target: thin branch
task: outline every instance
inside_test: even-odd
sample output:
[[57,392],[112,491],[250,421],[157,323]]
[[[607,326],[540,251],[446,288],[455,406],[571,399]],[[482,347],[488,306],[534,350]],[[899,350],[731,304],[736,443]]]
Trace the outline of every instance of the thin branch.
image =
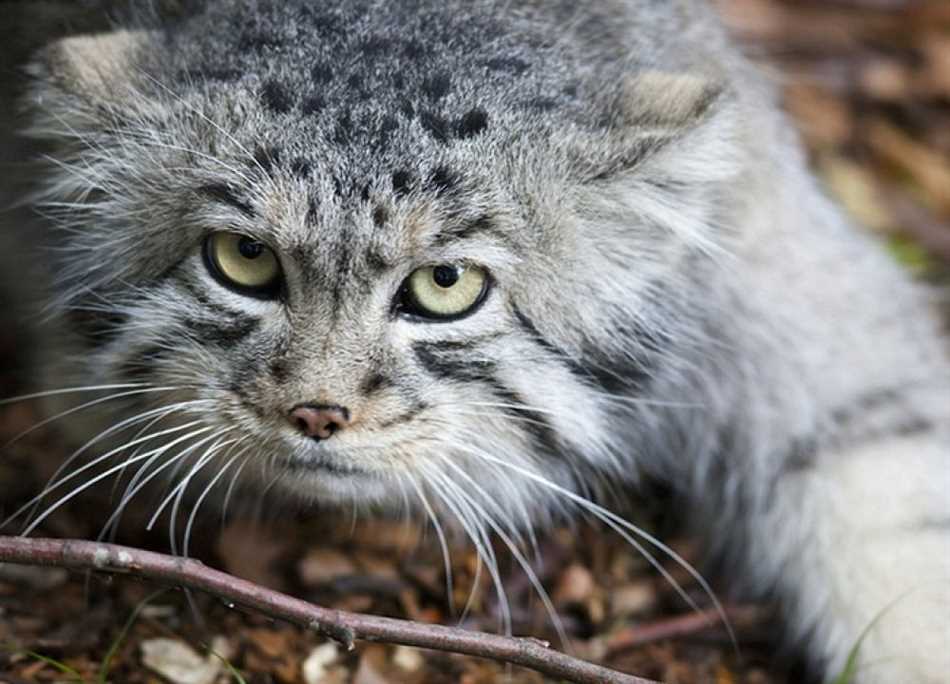
[[356,640],[390,643],[481,657],[529,668],[548,676],[580,684],[657,684],[649,680],[625,674],[574,658],[550,649],[547,643],[536,639],[507,637],[442,626],[348,612],[320,607],[210,568],[199,561],[98,542],[0,536],[0,562],[59,567],[115,574],[127,574],[202,591],[230,602],[315,631],[352,649]]
[[[615,655],[625,651],[659,641],[687,637],[715,628],[721,627],[720,615],[717,611],[711,609],[703,611],[666,618],[657,621],[623,629],[614,634],[607,642],[607,655]],[[725,611],[736,631],[761,624],[766,614],[762,607],[754,605],[725,606]]]

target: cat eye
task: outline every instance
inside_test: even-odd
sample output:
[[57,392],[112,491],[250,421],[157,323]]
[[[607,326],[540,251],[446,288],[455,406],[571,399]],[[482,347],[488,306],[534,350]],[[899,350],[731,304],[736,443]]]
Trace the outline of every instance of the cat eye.
[[475,266],[460,264],[441,264],[417,269],[409,277],[403,287],[399,305],[402,312],[426,318],[445,320],[459,318],[472,312],[483,301],[488,289],[488,276],[484,270]]
[[205,241],[204,250],[205,261],[212,275],[225,286],[240,293],[261,298],[272,298],[278,294],[281,280],[281,268],[275,253],[263,243],[249,236],[228,232],[218,232],[210,235]]

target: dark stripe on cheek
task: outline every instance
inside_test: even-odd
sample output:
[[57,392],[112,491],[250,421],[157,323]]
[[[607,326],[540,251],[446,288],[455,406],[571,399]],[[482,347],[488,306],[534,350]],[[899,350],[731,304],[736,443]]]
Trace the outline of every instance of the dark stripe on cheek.
[[[642,388],[650,379],[650,365],[646,359],[637,360],[631,357],[625,357],[620,360],[612,358],[600,350],[594,349],[585,350],[580,358],[575,358],[543,336],[532,321],[520,309],[515,303],[511,301],[511,308],[516,320],[521,328],[532,341],[558,359],[579,380],[597,385],[610,392],[628,392]],[[652,351],[659,351],[655,336],[641,335],[629,333],[632,339]]]
[[474,357],[464,348],[456,346],[455,351],[464,352],[460,354],[444,353],[444,343],[428,343],[416,342],[412,347],[414,353],[421,366],[432,375],[443,379],[461,382],[474,382],[487,385],[491,391],[506,406],[497,409],[513,418],[513,424],[530,437],[536,451],[544,455],[554,455],[563,453],[565,449],[559,444],[556,432],[544,414],[531,408],[518,393],[502,384],[493,374],[496,369],[495,363]]
[[530,436],[535,451],[543,456],[556,456],[562,454],[564,450],[560,443],[555,429],[548,420],[546,415],[531,408],[517,392],[509,388],[493,377],[488,383],[492,391],[506,406],[498,409],[512,417],[515,425]]
[[260,320],[244,317],[240,317],[230,320],[226,323],[209,320],[199,320],[188,317],[180,321],[193,335],[197,341],[225,348],[231,348],[242,341],[258,329],[260,324]]
[[456,381],[480,381],[490,377],[496,366],[493,362],[478,358],[473,358],[467,354],[450,354],[440,353],[440,348],[443,343],[433,343],[417,342],[412,345],[412,350],[420,366],[433,376]]
[[570,356],[567,352],[551,342],[542,335],[532,320],[526,316],[514,302],[511,302],[511,308],[516,320],[521,328],[527,335],[534,342],[553,355],[558,357],[574,374],[584,378],[589,376],[588,372],[577,360]]
[[409,409],[394,418],[384,422],[379,425],[379,429],[385,429],[410,422],[418,416],[422,412],[428,408],[428,404],[421,400],[415,399]]
[[208,297],[206,292],[197,284],[187,279],[178,281],[178,285],[190,295],[195,301],[215,314],[230,319],[240,319],[245,318],[243,312],[226,307]]

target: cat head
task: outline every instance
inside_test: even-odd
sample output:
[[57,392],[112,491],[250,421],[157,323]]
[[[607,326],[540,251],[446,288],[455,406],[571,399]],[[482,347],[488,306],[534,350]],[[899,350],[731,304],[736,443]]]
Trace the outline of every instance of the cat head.
[[687,352],[703,345],[702,281],[726,237],[727,188],[739,169],[732,98],[720,82],[698,67],[650,56],[616,60],[631,27],[619,21],[608,26],[595,11],[564,28],[564,9],[495,11],[390,3],[364,13],[357,3],[268,3],[222,2],[164,25],[67,38],[49,47],[33,65],[32,136],[51,141],[53,160],[38,186],[37,203],[55,225],[57,286],[53,307],[76,334],[68,369],[82,385],[126,385],[123,396],[107,405],[136,449],[120,453],[149,469],[181,459],[180,474],[237,472],[307,500],[401,503],[407,496],[466,515],[500,506],[515,519],[559,487],[582,490],[598,473],[612,482],[636,470],[631,437],[656,430],[662,402],[682,398]]

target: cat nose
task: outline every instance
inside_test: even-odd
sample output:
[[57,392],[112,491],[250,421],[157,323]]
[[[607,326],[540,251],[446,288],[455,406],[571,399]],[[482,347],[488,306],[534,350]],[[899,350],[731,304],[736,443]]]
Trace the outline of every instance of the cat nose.
[[302,433],[308,437],[318,440],[327,439],[337,431],[347,426],[350,422],[350,413],[348,409],[339,405],[307,404],[298,406],[292,409],[289,415],[290,422]]

